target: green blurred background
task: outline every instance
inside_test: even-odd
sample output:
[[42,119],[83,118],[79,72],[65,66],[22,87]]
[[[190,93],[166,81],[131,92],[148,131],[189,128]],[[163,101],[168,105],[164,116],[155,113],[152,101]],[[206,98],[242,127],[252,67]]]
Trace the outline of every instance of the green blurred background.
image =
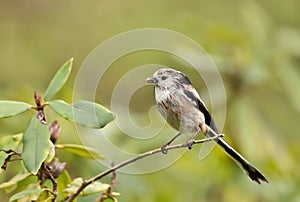
[[[227,134],[226,139],[264,173],[269,180],[269,184],[258,185],[250,181],[232,161],[217,148],[204,160],[197,160],[197,151],[188,152],[174,164],[166,169],[154,173],[141,175],[118,174],[117,191],[122,192],[119,201],[142,201],[146,202],[165,201],[300,201],[300,177],[298,169],[300,158],[299,140],[300,124],[300,12],[300,1],[294,0],[281,1],[277,0],[247,1],[230,0],[224,1],[212,0],[194,1],[55,1],[10,0],[0,2],[0,99],[19,100],[33,103],[33,90],[43,93],[52,76],[63,63],[71,57],[75,58],[74,68],[67,84],[57,97],[71,102],[73,83],[83,61],[94,48],[107,39],[122,32],[134,29],[152,27],[170,29],[190,37],[207,51],[216,63],[226,87],[227,103],[227,116],[223,132]],[[178,68],[178,61],[169,55],[153,51],[148,51],[120,59],[106,76],[107,82],[106,87],[97,93],[97,102],[109,107],[112,89],[120,76],[138,65],[156,63]],[[59,152],[61,160],[66,161],[72,177],[82,176],[87,179],[105,168],[96,162]],[[147,110],[154,104],[152,88],[147,85],[134,96],[131,113],[147,117]],[[0,120],[0,136],[22,132],[26,126],[28,119],[32,114],[27,113],[16,117]],[[59,122],[63,127],[60,143],[81,143],[72,124],[59,118]],[[8,180],[19,167],[12,163],[0,177],[1,182]],[[149,142],[148,149],[157,147],[164,143],[166,138],[155,143]],[[145,151],[141,144],[129,143],[130,147],[136,147],[135,151]],[[0,190],[0,201],[7,201],[9,196]],[[96,196],[88,198],[79,198],[79,201],[92,201]],[[49,111],[49,119],[55,119],[56,115]],[[124,137],[113,134],[114,138],[120,137],[122,143]]]

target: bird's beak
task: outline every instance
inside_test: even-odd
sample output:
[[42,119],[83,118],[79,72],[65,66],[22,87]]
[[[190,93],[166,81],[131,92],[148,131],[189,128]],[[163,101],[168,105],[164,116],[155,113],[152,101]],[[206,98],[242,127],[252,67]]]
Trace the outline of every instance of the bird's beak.
[[157,79],[153,77],[149,77],[148,79],[147,77],[147,82],[151,84],[156,84],[157,83]]

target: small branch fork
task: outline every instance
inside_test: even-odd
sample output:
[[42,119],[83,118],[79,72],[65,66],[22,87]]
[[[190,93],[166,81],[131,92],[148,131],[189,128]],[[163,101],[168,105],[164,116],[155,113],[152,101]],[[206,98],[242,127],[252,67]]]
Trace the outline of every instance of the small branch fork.
[[1,169],[6,170],[7,166],[9,162],[18,160],[22,160],[21,158],[13,159],[12,158],[13,156],[17,156],[21,157],[21,154],[11,149],[8,150],[0,149],[0,152],[4,152],[9,155],[5,158],[3,165],[2,164]]
[[[82,184],[75,193],[70,195],[66,200],[66,202],[70,202],[74,200],[87,186],[100,179],[112,172],[134,162],[157,153],[162,153],[163,151],[167,151],[180,148],[185,148],[189,146],[191,146],[190,145],[189,143],[185,143],[183,144],[178,144],[170,146],[168,146],[165,148],[159,148],[143,153],[117,164],[93,177],[83,182]],[[200,144],[218,139],[219,138],[224,137],[224,134],[220,134],[213,137],[211,137],[199,140],[192,140],[191,144],[192,145],[196,144]]]
[[46,116],[45,118],[44,109],[44,105],[42,103],[42,98],[35,90],[34,94],[34,98],[36,105],[36,107],[31,107],[34,109],[38,111],[37,116],[37,117],[40,121],[42,124],[47,125]]
[[54,196],[53,200],[54,202],[57,196],[57,191],[58,187],[57,182],[51,171],[51,167],[50,169],[49,166],[44,162],[42,165],[43,170],[45,173],[48,179],[49,178],[51,181],[53,186],[52,193],[53,197]]

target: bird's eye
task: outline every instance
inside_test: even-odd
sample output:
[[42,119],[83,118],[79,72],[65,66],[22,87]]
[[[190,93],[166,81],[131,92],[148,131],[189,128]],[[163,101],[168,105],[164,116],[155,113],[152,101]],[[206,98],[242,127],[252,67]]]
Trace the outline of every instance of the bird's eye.
[[162,76],[161,78],[162,80],[166,80],[168,78],[166,76]]

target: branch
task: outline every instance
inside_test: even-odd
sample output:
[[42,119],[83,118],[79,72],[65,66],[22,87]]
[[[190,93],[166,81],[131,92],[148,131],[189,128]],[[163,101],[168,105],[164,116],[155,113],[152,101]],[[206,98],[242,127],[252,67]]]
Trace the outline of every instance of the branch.
[[12,158],[14,155],[21,156],[21,154],[11,149],[6,150],[2,149],[0,149],[0,152],[4,152],[9,155],[4,159],[4,162],[2,166],[1,165],[1,169],[6,170],[8,163],[12,161],[18,160],[22,160],[21,158],[17,159],[12,159]]
[[43,163],[43,169],[46,173],[47,177],[51,180],[53,186],[52,193],[52,194],[54,197],[53,201],[55,201],[57,196],[57,191],[58,187],[57,182],[55,179],[55,178],[51,172],[51,171],[47,164],[45,163]]
[[[70,195],[66,200],[66,202],[70,202],[74,200],[87,186],[91,184],[95,181],[98,180],[112,172],[125,166],[143,158],[153,155],[157,153],[162,153],[162,150],[168,151],[170,150],[187,147],[189,145],[186,143],[182,144],[180,144],[169,146],[165,148],[159,148],[143,153],[124,161],[102,172],[90,179],[83,182],[82,184],[75,193]],[[224,134],[220,134],[213,137],[211,137],[199,140],[193,140],[192,145],[196,144],[200,144],[206,142],[212,141],[224,136]]]

